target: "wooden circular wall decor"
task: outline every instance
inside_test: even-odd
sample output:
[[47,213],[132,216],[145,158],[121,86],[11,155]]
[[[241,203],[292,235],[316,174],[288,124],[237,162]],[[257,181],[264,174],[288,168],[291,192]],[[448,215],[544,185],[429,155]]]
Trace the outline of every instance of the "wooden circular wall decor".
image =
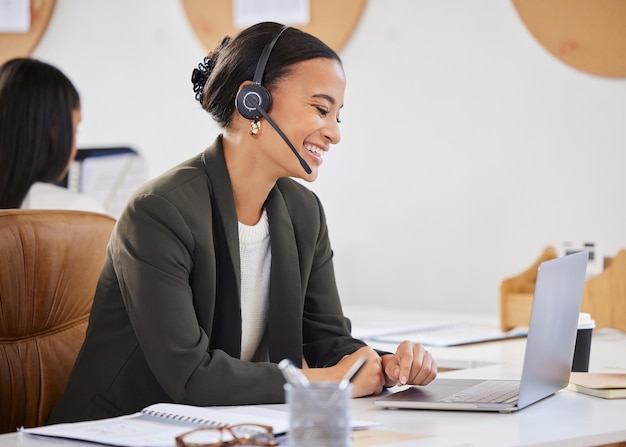
[[[316,36],[338,52],[342,49],[359,22],[367,0],[310,0],[310,22],[304,26],[296,25],[297,28]],[[186,15],[196,35],[208,51],[213,50],[225,35],[233,37],[241,30],[235,27],[233,17],[233,8],[232,1],[222,0],[217,1],[199,0],[182,0]]]
[[526,27],[545,49],[565,63],[575,68],[592,74],[610,77],[626,77],[626,1],[622,0],[513,0],[513,4]]
[[36,47],[44,33],[47,27],[55,5],[55,0],[30,0],[31,25],[29,31],[22,33],[0,33],[0,64],[5,62],[10,59],[17,57],[29,57],[32,52]]

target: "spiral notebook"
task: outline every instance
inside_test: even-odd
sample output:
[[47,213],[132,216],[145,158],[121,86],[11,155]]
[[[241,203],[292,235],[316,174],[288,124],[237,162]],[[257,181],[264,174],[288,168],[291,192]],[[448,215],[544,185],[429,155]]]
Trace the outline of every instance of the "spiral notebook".
[[[242,424],[255,424],[272,426],[275,437],[286,434],[289,422],[288,411],[274,410],[255,405],[213,408],[209,408],[177,404],[159,403],[147,407],[139,412],[129,415],[99,420],[51,425],[33,428],[21,428],[20,433],[30,436],[49,437],[85,441],[121,447],[175,447],[175,437],[200,426],[220,428],[227,425]],[[382,425],[380,424],[361,420],[351,419],[352,430],[366,429]]]
[[145,408],[140,412],[125,416],[91,421],[59,424],[19,430],[24,434],[78,440],[123,447],[174,447],[176,436],[201,426],[218,427],[243,423],[267,425],[272,426],[275,436],[287,433],[288,423],[288,416],[287,412],[258,408],[252,413],[237,411],[238,407],[231,409],[212,409],[187,405],[160,403]]

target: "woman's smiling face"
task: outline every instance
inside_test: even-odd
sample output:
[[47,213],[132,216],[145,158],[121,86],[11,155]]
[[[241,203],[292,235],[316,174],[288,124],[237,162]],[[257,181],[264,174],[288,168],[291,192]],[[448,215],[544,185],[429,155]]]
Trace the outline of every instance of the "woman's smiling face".
[[295,64],[291,73],[278,81],[272,91],[272,104],[269,115],[286,135],[301,156],[312,169],[311,175],[306,173],[298,160],[278,133],[271,129],[269,123],[264,122],[263,137],[259,141],[267,157],[275,163],[284,176],[298,177],[308,181],[316,180],[324,155],[329,149],[331,144],[337,144],[341,137],[339,126],[340,109],[343,105],[346,82],[345,75],[341,63],[335,59],[315,58]]

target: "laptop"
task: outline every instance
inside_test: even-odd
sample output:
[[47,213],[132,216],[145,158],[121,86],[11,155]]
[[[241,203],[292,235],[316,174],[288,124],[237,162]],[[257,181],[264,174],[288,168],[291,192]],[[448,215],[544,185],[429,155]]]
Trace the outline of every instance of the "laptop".
[[540,263],[538,270],[521,376],[521,380],[467,379],[437,378],[427,386],[413,386],[375,400],[375,404],[383,407],[412,409],[514,412],[549,396],[568,385],[571,370],[588,256],[587,250]]

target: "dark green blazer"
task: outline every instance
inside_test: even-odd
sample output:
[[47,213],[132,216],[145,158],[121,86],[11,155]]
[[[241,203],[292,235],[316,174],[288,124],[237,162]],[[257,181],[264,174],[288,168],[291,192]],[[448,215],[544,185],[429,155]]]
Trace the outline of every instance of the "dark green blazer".
[[272,253],[267,334],[270,362],[249,362],[241,360],[240,264],[237,216],[220,137],[206,151],[174,168],[140,188],[131,199],[115,226],[107,251],[107,257],[96,291],[85,340],[64,395],[50,418],[49,423],[95,419],[131,413],[155,402],[171,402],[204,406],[284,402],[283,377],[276,364],[286,357],[300,365],[303,356],[311,367],[328,366],[365,345],[350,336],[350,322],[343,315],[335,280],[331,250],[324,213],[318,198],[301,184],[286,178],[278,181],[266,200]]

